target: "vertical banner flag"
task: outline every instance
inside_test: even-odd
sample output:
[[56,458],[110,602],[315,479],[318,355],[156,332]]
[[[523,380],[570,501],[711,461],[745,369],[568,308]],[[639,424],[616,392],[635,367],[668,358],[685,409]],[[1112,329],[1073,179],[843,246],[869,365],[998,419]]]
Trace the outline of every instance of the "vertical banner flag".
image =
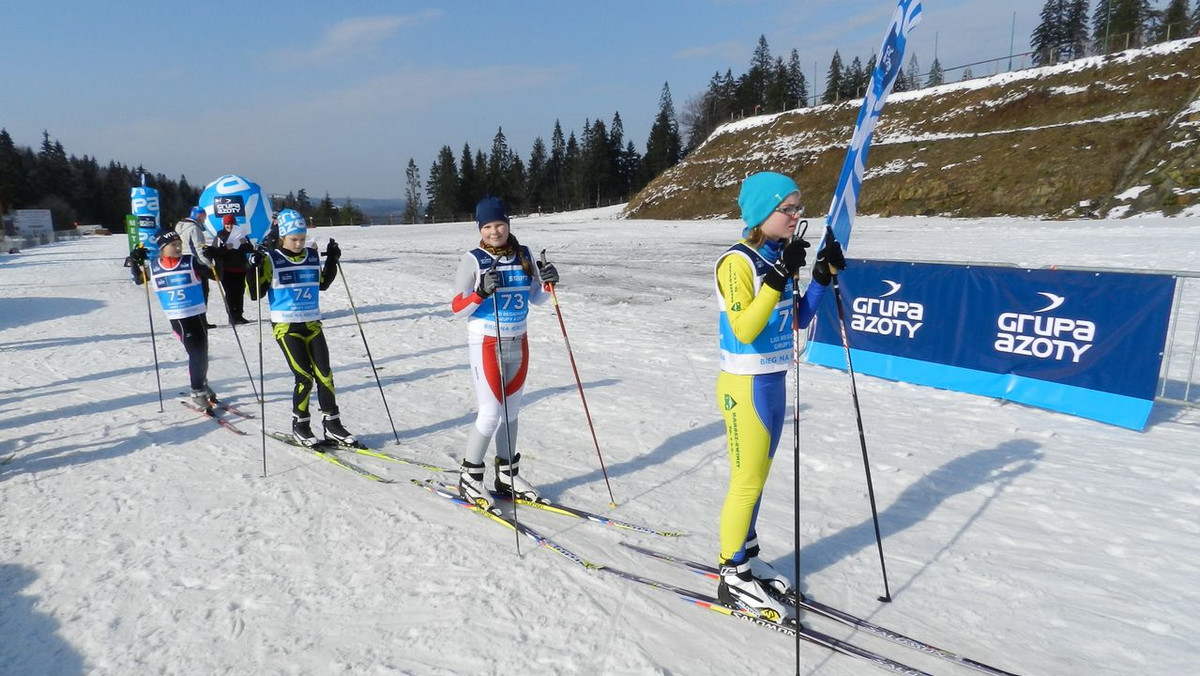
[[[1153,404],[1175,289],[1175,277],[1162,275],[856,260],[838,275],[846,306],[847,329],[855,371],[883,378],[1010,400],[1138,430],[1143,429]],[[809,362],[841,369],[846,367],[836,308],[823,303],[808,351]]]
[[237,221],[234,231],[250,238],[256,243],[260,243],[269,230],[272,216],[270,201],[259,185],[237,175],[229,174],[220,177],[206,186],[199,199],[199,206],[207,212],[205,226],[211,236],[222,229],[223,217],[228,214],[234,215]]
[[126,231],[128,242],[128,247],[130,252],[139,245],[139,234],[138,221],[136,216],[132,214],[125,215],[126,227]]
[[920,22],[921,10],[920,0],[899,0],[886,36],[879,51],[880,55],[860,110],[854,131],[832,200],[826,224],[833,228],[834,236],[844,249],[849,251],[849,241],[871,140],[882,109],[902,68],[909,33]]
[[131,189],[130,198],[131,212],[138,220],[138,237],[139,243],[144,245],[152,255],[157,255],[158,247],[155,241],[155,233],[160,225],[160,214],[159,195],[157,189],[143,185]]

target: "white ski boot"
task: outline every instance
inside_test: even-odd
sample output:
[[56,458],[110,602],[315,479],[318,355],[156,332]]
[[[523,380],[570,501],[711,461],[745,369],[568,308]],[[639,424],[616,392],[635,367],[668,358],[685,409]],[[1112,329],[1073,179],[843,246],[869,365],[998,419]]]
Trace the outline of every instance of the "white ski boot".
[[793,625],[797,623],[795,607],[782,601],[762,582],[753,577],[748,561],[736,565],[727,561],[720,566],[720,581],[718,585],[718,600],[728,607],[746,612],[765,620],[781,624]]
[[458,488],[460,494],[464,500],[482,509],[490,510],[495,506],[490,493],[484,488],[484,475],[485,465],[481,463],[472,463],[463,459],[460,469]]

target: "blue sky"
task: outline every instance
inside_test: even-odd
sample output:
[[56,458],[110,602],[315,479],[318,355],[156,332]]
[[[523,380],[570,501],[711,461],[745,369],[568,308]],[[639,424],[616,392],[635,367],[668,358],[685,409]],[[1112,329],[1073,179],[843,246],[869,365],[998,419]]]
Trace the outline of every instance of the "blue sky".
[[[488,151],[497,128],[502,127],[511,147],[525,159],[536,136],[548,140],[556,119],[578,135],[587,119],[610,121],[619,110],[627,136],[642,151],[664,82],[669,83],[677,111],[704,89],[714,72],[744,73],[760,35],[765,35],[774,56],[798,50],[810,84],[815,69],[819,90],[835,48],[847,62],[855,55],[866,59],[880,44],[894,0],[741,0],[562,2],[231,2],[114,2],[45,0],[6,3],[0,34],[0,123],[19,145],[38,147],[45,129],[72,154],[117,161],[202,185],[224,173],[239,173],[278,193],[306,188],[311,196],[390,198],[402,195],[407,161],[413,157],[425,179],[440,147],[448,144],[458,157],[464,142]],[[944,68],[1007,55],[1015,13],[1015,52],[1025,52],[1043,0],[923,0],[924,16],[909,45],[924,70],[936,54]],[[973,67],[975,76],[995,72],[991,64]]]

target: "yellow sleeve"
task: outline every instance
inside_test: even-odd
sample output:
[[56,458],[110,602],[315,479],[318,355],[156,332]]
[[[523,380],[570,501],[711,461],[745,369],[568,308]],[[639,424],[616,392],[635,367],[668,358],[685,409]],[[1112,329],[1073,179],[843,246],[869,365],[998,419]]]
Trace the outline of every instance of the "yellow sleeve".
[[754,293],[754,277],[751,265],[742,255],[727,255],[720,262],[717,269],[717,281],[719,292],[723,299],[730,325],[738,341],[748,344],[754,341],[765,327],[780,300],[781,292],[764,284],[756,297]]

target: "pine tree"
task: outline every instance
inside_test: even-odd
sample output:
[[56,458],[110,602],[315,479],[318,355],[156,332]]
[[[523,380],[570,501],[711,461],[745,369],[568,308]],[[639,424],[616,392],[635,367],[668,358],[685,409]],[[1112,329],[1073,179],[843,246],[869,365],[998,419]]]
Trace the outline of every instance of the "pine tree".
[[[511,166],[512,154],[502,129],[500,127],[493,138],[492,149],[488,159],[487,172],[488,189],[490,193],[502,198],[507,202],[512,201],[512,188],[509,184],[509,173]],[[514,205],[508,204],[510,208]]]
[[861,98],[867,85],[867,78],[864,72],[864,68],[860,58],[856,56],[852,60],[850,66],[845,69],[842,80],[842,87],[840,91],[840,98],[844,100],[856,99]]
[[332,225],[338,222],[338,210],[331,199],[328,191],[315,209],[312,220],[314,226],[325,225]]
[[1197,4],[1192,13],[1191,16],[1190,30],[1192,35],[1200,35],[1200,0],[1197,0]]
[[[422,201],[420,172],[414,160],[410,157],[405,174],[406,178],[405,187],[405,204],[403,218],[403,223],[421,223],[424,212]],[[449,154],[451,160],[453,160],[452,152],[449,146],[443,146],[441,155]]]
[[1063,55],[1065,59],[1079,59],[1088,55],[1088,29],[1087,25],[1088,5],[1088,0],[1070,0],[1067,8],[1063,33]]
[[[449,146],[443,146],[429,173],[429,177],[426,187],[426,195],[428,202],[427,214],[436,222],[452,220],[455,213],[462,212],[459,204],[460,178],[452,150]],[[411,196],[406,196],[406,201],[411,201]],[[408,214],[408,209],[406,204],[406,219]]]
[[566,180],[566,143],[560,122],[557,118],[551,137],[550,157],[547,169],[551,180],[553,209],[557,211],[562,210],[565,205],[567,187]]
[[826,88],[822,97],[822,103],[829,104],[834,103],[840,100],[843,89],[843,66],[839,50],[835,50],[827,74]]
[[459,182],[455,204],[449,213],[460,214],[473,214],[475,204],[484,192],[481,185],[479,176],[475,169],[475,165],[472,152],[469,143],[464,143],[459,160]]
[[1093,14],[1093,40],[1099,51],[1111,52],[1141,46],[1147,25],[1154,22],[1154,14],[1149,5],[1149,0],[1099,0]]
[[771,80],[773,71],[773,62],[765,35],[761,35],[751,60],[751,66],[745,77],[745,88],[748,96],[745,101],[746,107],[752,109],[757,106],[761,107],[767,104],[767,90]]
[[65,199],[73,193],[71,170],[65,150],[61,143],[57,141],[51,142],[48,131],[44,131],[41,149],[38,154],[33,176],[33,187],[35,198],[39,200],[52,196],[57,196]]
[[564,189],[563,208],[567,210],[578,208],[582,203],[579,175],[581,171],[579,166],[580,162],[580,153],[579,144],[573,131],[569,134],[565,147],[563,169]]
[[540,136],[535,139],[533,144],[528,165],[527,203],[530,211],[540,213],[547,204],[547,198],[551,191],[550,185],[549,166],[547,150],[544,142]]
[[1188,0],[1171,0],[1162,15],[1158,41],[1164,41],[1183,38],[1189,36],[1188,23]]
[[798,51],[794,48],[790,54],[787,66],[787,92],[789,103],[798,108],[807,107],[808,92],[807,83],[801,65]]
[[920,75],[921,73],[916,54],[914,52],[911,56],[908,68],[906,74],[907,81],[911,89],[915,90],[921,88],[920,79]]
[[1064,40],[1065,18],[1066,9],[1064,0],[1046,0],[1041,11],[1039,24],[1035,29],[1031,38],[1030,46],[1034,53],[1032,57],[1034,64],[1039,66],[1057,63],[1060,59],[1060,53]]
[[665,82],[660,96],[659,111],[651,128],[647,142],[644,162],[646,170],[651,177],[655,177],[676,164],[681,157],[682,146],[670,92],[669,85]]
[[786,66],[781,58],[777,58],[771,69],[764,92],[764,106],[761,112],[775,113],[784,111],[789,108],[788,75]]
[[944,75],[938,58],[935,56],[930,69],[926,83],[926,86],[937,86],[944,83]]
[[6,211],[22,207],[26,204],[30,189],[27,177],[27,172],[23,165],[21,156],[11,136],[6,129],[0,129],[0,215]]

